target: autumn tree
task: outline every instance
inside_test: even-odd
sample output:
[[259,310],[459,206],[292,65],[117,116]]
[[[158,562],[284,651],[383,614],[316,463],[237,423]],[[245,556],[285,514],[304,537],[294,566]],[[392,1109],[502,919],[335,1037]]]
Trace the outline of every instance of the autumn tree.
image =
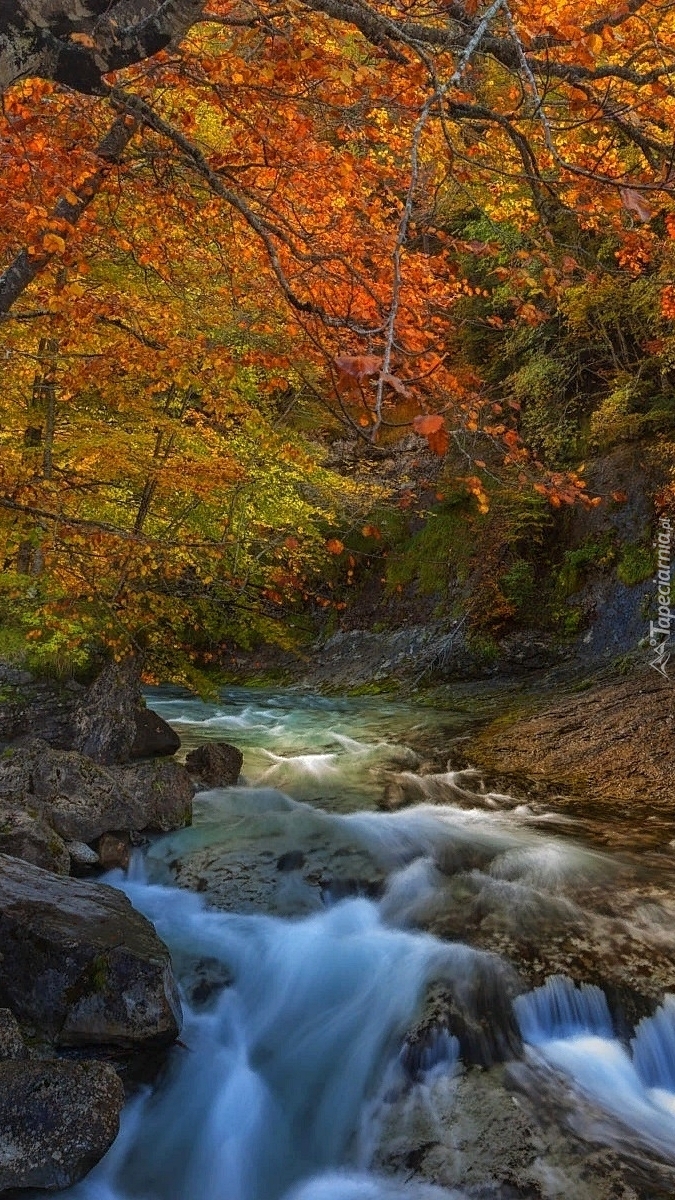
[[[295,417],[311,408],[309,434],[336,415],[365,443],[414,427],[438,454],[473,439],[465,476],[481,507],[487,503],[475,436],[501,447],[503,468],[557,498],[573,498],[579,481],[548,471],[522,440],[517,406],[499,412],[479,366],[453,352],[462,304],[480,302],[480,320],[492,329],[543,324],[565,290],[597,268],[583,249],[589,238],[611,235],[618,269],[647,271],[671,214],[673,10],[637,1],[588,14],[579,2],[399,5],[322,2],[270,4],[82,0],[75,8],[50,0],[24,0],[0,8],[0,80],[4,85],[0,303],[8,371],[2,492],[10,576],[21,547],[33,542],[50,584],[57,628],[64,628],[75,590],[64,561],[82,563],[77,628],[88,604],[91,631],[107,612],[107,638],[139,627],[156,640],[177,594],[185,593],[184,620],[195,597],[224,586],[230,605],[255,591],[271,606],[286,594],[309,595],[306,568],[326,539],[340,503],[363,504],[345,483],[322,474]],[[292,492],[261,521],[264,472],[279,485],[278,461]],[[514,221],[525,236],[516,256],[503,255],[503,229]],[[244,540],[222,530],[239,503],[247,513]],[[481,237],[465,232],[459,212],[481,214]],[[48,387],[51,425],[29,409]]]

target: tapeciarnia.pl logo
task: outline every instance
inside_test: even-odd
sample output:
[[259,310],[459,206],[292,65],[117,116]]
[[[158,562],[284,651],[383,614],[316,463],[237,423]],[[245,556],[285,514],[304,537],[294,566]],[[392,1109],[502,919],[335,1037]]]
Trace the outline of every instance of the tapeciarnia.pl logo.
[[649,665],[669,681],[667,667],[671,654],[671,628],[674,616],[671,606],[671,553],[672,533],[671,520],[666,516],[659,518],[657,537],[654,544],[657,550],[657,573],[654,581],[657,585],[658,619],[650,622],[649,633],[649,643],[652,653]]

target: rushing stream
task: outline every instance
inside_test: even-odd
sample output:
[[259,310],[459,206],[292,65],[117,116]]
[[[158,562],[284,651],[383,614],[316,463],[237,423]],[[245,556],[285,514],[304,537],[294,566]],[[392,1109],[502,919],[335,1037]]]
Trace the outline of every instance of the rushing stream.
[[[208,739],[230,740],[245,752],[240,786],[199,794],[192,828],[157,839],[128,871],[108,876],[155,925],[171,950],[183,997],[185,1026],[160,1083],[129,1101],[117,1143],[85,1182],[67,1194],[76,1200],[363,1200],[502,1195],[474,1190],[439,1170],[428,1183],[401,1169],[385,1148],[405,1137],[406,1122],[460,1119],[462,1078],[470,1074],[462,1028],[443,1023],[414,1049],[406,1038],[417,1020],[428,985],[443,986],[452,999],[453,1011],[494,1026],[495,1041],[546,1094],[566,1090],[566,1105],[593,1116],[595,1142],[675,1167],[675,998],[669,998],[628,1032],[618,1029],[600,987],[576,987],[559,975],[525,993],[505,956],[429,933],[450,914],[461,927],[463,906],[505,929],[540,919],[579,922],[578,887],[608,895],[626,884],[626,864],[582,843],[547,814],[488,791],[469,772],[439,775],[428,785],[418,782],[419,758],[407,743],[445,745],[466,728],[466,716],[374,700],[335,700],[293,694],[231,690],[214,706],[161,690],[149,702],[177,728],[186,748]],[[387,813],[376,806],[391,779],[428,790],[428,801]],[[652,900],[639,914],[645,938],[668,940],[667,912]],[[539,1195],[585,1197],[541,1167]]]

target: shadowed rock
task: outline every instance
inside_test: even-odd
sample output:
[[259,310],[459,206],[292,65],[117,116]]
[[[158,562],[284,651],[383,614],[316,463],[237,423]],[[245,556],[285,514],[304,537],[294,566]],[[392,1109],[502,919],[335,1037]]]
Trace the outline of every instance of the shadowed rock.
[[23,1059],[27,1058],[27,1051],[18,1023],[10,1010],[6,1008],[0,1008],[0,1061]]
[[33,865],[65,876],[70,872],[71,859],[69,851],[64,841],[48,823],[38,815],[20,808],[15,809],[0,797],[0,853],[23,859]]
[[105,1046],[121,1052],[170,1045],[180,1030],[181,1012],[168,951],[148,921],[134,909],[122,893],[106,885],[61,878],[4,855],[0,857],[0,952],[3,970],[0,976],[0,1003],[10,1008],[21,1022],[33,1026],[38,1034],[62,1046]]
[[226,742],[209,742],[189,752],[186,758],[186,766],[199,780],[204,787],[211,788],[236,785],[243,763],[243,754],[239,749]]
[[123,1087],[113,1067],[103,1062],[17,1061],[0,1062],[0,1192],[10,1189],[40,1188],[52,1191],[62,1189],[80,1181],[104,1155],[116,1137],[119,1127],[119,1117],[124,1099]]
[[[0,811],[6,809],[8,832],[14,831],[2,848],[46,868],[67,871],[58,839],[68,842],[91,843],[107,832],[125,830],[165,831],[182,827],[191,822],[193,788],[188,773],[182,765],[172,761],[150,762],[108,767],[95,763],[78,752],[52,749],[40,738],[25,738],[9,747],[0,758]],[[45,825],[59,837],[51,844]],[[30,815],[35,824],[29,826],[27,818],[16,816],[22,812]],[[21,837],[28,847],[23,854]],[[0,845],[4,827],[0,822]]]
[[479,971],[456,988],[437,982],[429,986],[421,1018],[407,1036],[401,1056],[402,1064],[414,1078],[436,1046],[443,1043],[443,1034],[447,1032],[458,1039],[461,1055],[465,1062],[487,1066],[516,1058],[522,1052],[522,1041],[513,1010],[512,999],[518,989],[514,979],[502,972],[488,968]]
[[0,662],[0,682],[3,686],[3,703],[0,709],[0,740],[12,741],[23,736],[29,731],[38,735],[54,748],[78,750],[100,764],[110,765],[140,758],[173,755],[180,746],[180,738],[159,715],[146,708],[141,692],[140,663],[129,657],[121,663],[110,663],[87,689],[73,681],[65,683],[35,678],[27,672],[13,670]]

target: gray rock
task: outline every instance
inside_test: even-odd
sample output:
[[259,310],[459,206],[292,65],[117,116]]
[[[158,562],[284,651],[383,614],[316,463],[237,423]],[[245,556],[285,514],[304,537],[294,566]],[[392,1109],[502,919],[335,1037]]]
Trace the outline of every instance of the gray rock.
[[145,707],[137,707],[134,713],[135,725],[135,736],[129,751],[129,758],[134,759],[162,756],[171,756],[177,752],[181,744],[180,739],[171,726],[158,714],[152,710]]
[[[192,786],[188,772],[182,765],[171,761],[140,763],[124,767],[105,767],[77,752],[52,749],[40,738],[25,738],[14,744],[0,758],[0,805],[8,812],[29,811],[42,830],[47,825],[65,842],[91,843],[107,832],[129,830],[169,831],[190,824],[192,812]],[[68,866],[62,867],[62,855],[68,853],[62,843],[55,842],[50,853],[34,851],[31,862],[67,874]],[[12,842],[2,847],[19,857],[28,857],[21,849],[15,833]],[[34,843],[40,832],[30,827]],[[12,824],[8,816],[8,834]]]
[[134,909],[122,893],[106,885],[62,878],[6,856],[0,856],[0,1004],[10,1007],[20,1021],[32,1025],[39,1034],[62,1046],[106,1046],[121,1052],[169,1045],[180,1031],[181,1011],[168,951],[148,921]]
[[12,1012],[6,1008],[0,1008],[0,1063],[9,1060],[23,1059],[27,1058],[27,1050],[17,1021]]
[[194,789],[188,770],[181,764],[168,760],[145,762],[115,769],[115,775],[134,809],[134,820],[130,823],[119,822],[108,825],[107,830],[129,829],[162,832],[183,828],[192,822],[192,805]]
[[140,680],[140,663],[133,657],[129,657],[120,663],[111,662],[87,690],[74,711],[72,748],[81,752],[98,763],[106,765],[126,762],[133,758],[157,756],[174,753],[181,741],[168,724],[157,714],[148,712],[142,699]]
[[132,658],[120,664],[110,663],[88,689],[72,680],[65,683],[39,679],[0,662],[0,685],[2,689],[2,703],[0,707],[0,741],[11,742],[29,733],[38,735],[56,749],[78,749],[102,764],[127,762],[133,759],[174,754],[180,746],[179,738],[163,719],[145,707],[141,692],[139,664]]
[[209,742],[189,752],[186,758],[186,767],[198,777],[203,785],[209,788],[236,785],[243,763],[243,754],[239,749],[226,742]]
[[136,729],[134,714],[140,699],[139,667],[136,659],[130,656],[121,663],[111,662],[89,688],[75,711],[73,748],[99,763],[110,764],[128,760],[135,737]]
[[15,809],[0,802],[0,853],[20,858],[34,865],[61,875],[67,875],[70,870],[70,856],[64,842],[50,825],[40,817],[22,809]]
[[74,865],[86,867],[92,867],[98,865],[99,861],[99,855],[85,843],[75,841],[67,843],[67,849],[71,860]]
[[104,1155],[116,1137],[119,1127],[119,1117],[124,1099],[123,1087],[113,1067],[103,1062],[25,1061],[0,1062],[0,1192],[10,1189],[39,1188],[52,1191],[65,1188],[79,1181]]

